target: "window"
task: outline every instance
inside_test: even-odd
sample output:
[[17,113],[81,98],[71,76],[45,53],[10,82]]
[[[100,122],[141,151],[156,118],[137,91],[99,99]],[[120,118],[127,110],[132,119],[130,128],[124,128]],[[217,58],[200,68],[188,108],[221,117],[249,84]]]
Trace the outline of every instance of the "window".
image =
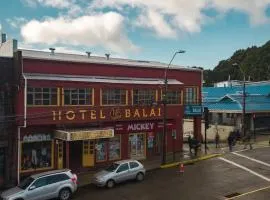
[[131,169],[139,167],[139,164],[135,162],[130,162],[130,167]]
[[27,105],[57,105],[57,88],[33,88],[29,87],[31,88],[27,88]]
[[167,104],[181,104],[181,92],[179,91],[168,91],[167,94]]
[[115,135],[115,137],[114,138],[110,138],[109,141],[109,160],[116,160],[121,158],[121,150],[120,146],[121,144],[120,139],[120,135]]
[[155,90],[147,89],[141,90],[143,89],[136,89],[134,90],[133,91],[133,104],[136,105],[150,105],[156,100],[155,95]]
[[120,165],[120,166],[117,171],[117,173],[122,172],[129,170],[129,168],[128,163],[127,163]]
[[37,188],[45,186],[48,184],[48,177],[44,177],[37,179],[33,184],[32,186],[36,186],[34,187]]
[[63,181],[67,180],[70,178],[65,174],[56,174],[58,175],[53,175],[48,177],[48,184],[52,184]]
[[127,104],[126,91],[127,90],[121,89],[106,89],[102,90],[102,105],[125,105]]
[[64,105],[91,105],[93,104],[92,99],[92,89],[90,88],[68,88],[64,89]]
[[96,161],[99,162],[106,161],[107,159],[107,150],[106,139],[100,139],[97,141],[96,148]]
[[33,170],[41,168],[47,168],[52,167],[52,142],[50,141],[44,141],[42,142],[27,142],[22,143],[22,148],[21,169],[22,171],[29,170]]
[[185,104],[198,104],[198,95],[197,97],[198,88],[196,87],[188,87],[190,88],[185,88]]

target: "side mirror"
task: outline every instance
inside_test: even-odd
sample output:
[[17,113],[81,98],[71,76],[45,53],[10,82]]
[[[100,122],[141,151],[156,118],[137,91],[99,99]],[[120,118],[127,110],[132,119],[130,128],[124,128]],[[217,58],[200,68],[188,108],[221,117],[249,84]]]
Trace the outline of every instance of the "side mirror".
[[33,190],[37,187],[33,185],[31,186],[30,186],[29,190]]

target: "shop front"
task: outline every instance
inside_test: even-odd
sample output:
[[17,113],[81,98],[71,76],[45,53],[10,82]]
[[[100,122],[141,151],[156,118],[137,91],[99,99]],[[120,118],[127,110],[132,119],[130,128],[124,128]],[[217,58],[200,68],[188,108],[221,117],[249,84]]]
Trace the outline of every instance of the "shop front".
[[44,171],[49,170],[54,168],[54,144],[53,139],[51,134],[28,134],[24,135],[21,142],[20,141],[21,155],[21,160],[20,170],[21,174],[34,172],[39,171]]

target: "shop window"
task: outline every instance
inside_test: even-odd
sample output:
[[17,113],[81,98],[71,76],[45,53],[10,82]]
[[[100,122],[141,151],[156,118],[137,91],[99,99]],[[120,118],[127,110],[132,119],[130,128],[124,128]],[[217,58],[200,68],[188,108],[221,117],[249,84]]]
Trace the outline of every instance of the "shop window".
[[198,101],[198,88],[196,87],[187,87],[189,88],[185,88],[185,102],[186,106],[188,104],[196,104],[200,103]]
[[27,88],[27,105],[31,106],[32,105],[57,105],[57,88],[33,88],[29,87],[31,88]]
[[168,91],[166,97],[167,95],[167,104],[181,104],[181,92],[179,91]]
[[45,168],[52,168],[53,155],[52,154],[52,141],[43,141],[41,142],[36,142],[22,143],[22,148],[21,169],[22,171],[29,170],[33,170]]
[[137,89],[133,90],[133,105],[151,105],[154,101],[155,103],[156,99],[155,95],[156,91],[151,89]]
[[110,138],[109,141],[109,160],[114,160],[121,159],[121,144],[120,135],[115,136],[114,138]]
[[107,150],[106,139],[100,139],[97,141],[96,148],[96,161],[99,162],[106,161],[107,159]]
[[64,105],[91,105],[93,104],[92,99],[92,89],[90,88],[65,88],[64,91]]
[[102,92],[102,105],[126,105],[127,103],[127,97],[126,93],[127,91],[123,89],[103,89]]

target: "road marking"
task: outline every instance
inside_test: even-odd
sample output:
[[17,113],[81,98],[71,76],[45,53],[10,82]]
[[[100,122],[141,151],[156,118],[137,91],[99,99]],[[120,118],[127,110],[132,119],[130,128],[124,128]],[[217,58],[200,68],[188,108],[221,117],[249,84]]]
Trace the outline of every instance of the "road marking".
[[237,153],[239,152],[243,152],[249,150],[247,149],[242,149],[244,150],[233,151]]
[[258,173],[243,166],[227,159],[220,157],[219,158],[219,159],[231,164],[240,168],[244,170],[249,172],[250,173],[259,177],[269,182],[270,182],[270,179]]
[[247,192],[237,196],[229,198],[226,198],[226,200],[231,200],[244,196],[254,193],[265,190],[270,188],[270,186],[268,186],[263,188],[262,188]]
[[266,166],[270,167],[270,164],[267,163],[253,158],[240,154],[239,154],[235,152],[232,153],[232,154],[245,158],[250,160],[261,164]]

